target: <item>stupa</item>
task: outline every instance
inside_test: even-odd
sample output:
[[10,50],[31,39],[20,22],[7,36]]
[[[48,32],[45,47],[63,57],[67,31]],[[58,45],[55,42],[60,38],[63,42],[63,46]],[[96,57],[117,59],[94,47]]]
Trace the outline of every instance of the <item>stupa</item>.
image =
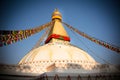
[[[45,42],[46,44],[35,49],[31,51],[26,55],[25,56],[19,63],[19,65],[26,65],[35,66],[36,68],[36,69],[41,66],[41,69],[45,70],[46,71],[45,69],[49,66],[53,64],[57,65],[57,67],[60,67],[61,66],[65,68],[65,66],[66,68],[68,63],[73,64],[81,64],[82,67],[87,69],[91,69],[90,68],[88,65],[87,67],[83,64],[90,65],[91,63],[91,68],[97,64],[98,64],[88,53],[81,49],[77,47],[72,45],[71,43],[70,45],[70,37],[68,35],[61,22],[62,20],[62,16],[60,12],[56,9],[53,13],[52,15],[52,19],[54,22],[54,24],[52,28],[46,41]],[[38,71],[39,72],[42,70]],[[37,71],[32,71],[35,72]]]
[[[78,47],[71,44],[70,42],[70,38],[68,34],[62,24],[62,16],[58,9],[54,9],[56,10],[52,13],[52,20],[54,23],[46,40],[44,45],[39,47],[32,50],[27,54],[23,57],[17,65],[1,65],[1,70],[3,70],[2,77],[6,76],[10,78],[15,79],[16,77],[20,79],[31,79],[50,80],[66,80],[64,79],[73,80],[87,80],[91,79],[95,80],[100,79],[118,79],[118,78],[120,71],[116,65],[102,64],[99,63],[95,61],[96,60],[85,51]],[[8,74],[10,76],[7,76]],[[7,75],[6,74],[7,72]]]

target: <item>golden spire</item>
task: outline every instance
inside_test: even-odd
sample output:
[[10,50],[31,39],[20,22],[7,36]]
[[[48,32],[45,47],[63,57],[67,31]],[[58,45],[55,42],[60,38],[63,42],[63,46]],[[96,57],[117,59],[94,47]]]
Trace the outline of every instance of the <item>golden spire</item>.
[[60,12],[57,10],[59,9],[55,9],[53,13],[52,14],[52,21],[54,21],[53,27],[52,28],[46,41],[44,42],[46,43],[50,42],[54,42],[63,40],[64,41],[68,41],[69,43],[70,39],[68,35],[61,22],[62,20],[62,16]]

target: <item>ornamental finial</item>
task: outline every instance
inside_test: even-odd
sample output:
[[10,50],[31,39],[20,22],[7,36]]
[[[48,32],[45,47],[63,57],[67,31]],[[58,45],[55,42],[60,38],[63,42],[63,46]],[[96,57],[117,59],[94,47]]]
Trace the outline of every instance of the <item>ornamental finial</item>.
[[52,14],[52,20],[57,20],[55,19],[62,21],[62,16],[58,9],[56,8]]

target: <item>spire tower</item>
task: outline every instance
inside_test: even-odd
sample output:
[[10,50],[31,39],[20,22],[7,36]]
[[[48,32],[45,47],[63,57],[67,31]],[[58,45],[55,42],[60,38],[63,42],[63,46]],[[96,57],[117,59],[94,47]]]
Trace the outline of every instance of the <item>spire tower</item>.
[[54,23],[50,32],[47,39],[46,39],[45,43],[51,42],[62,41],[60,40],[65,41],[69,42],[70,40],[69,36],[68,35],[61,22],[62,22],[62,16],[60,12],[57,10],[59,9],[55,9],[53,13],[52,14],[52,20]]

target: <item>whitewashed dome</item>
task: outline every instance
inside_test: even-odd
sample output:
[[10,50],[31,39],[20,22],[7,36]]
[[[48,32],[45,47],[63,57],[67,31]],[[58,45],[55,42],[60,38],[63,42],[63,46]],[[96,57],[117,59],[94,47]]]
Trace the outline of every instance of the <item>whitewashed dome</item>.
[[33,62],[38,61],[44,61],[42,60],[46,61],[53,60],[51,61],[62,60],[66,60],[71,61],[69,60],[77,61],[77,60],[81,61],[96,62],[88,53],[83,50],[79,48],[74,46],[67,43],[61,42],[51,42],[53,43],[49,43],[39,47],[31,51],[25,56],[23,58],[20,62],[21,63]]

